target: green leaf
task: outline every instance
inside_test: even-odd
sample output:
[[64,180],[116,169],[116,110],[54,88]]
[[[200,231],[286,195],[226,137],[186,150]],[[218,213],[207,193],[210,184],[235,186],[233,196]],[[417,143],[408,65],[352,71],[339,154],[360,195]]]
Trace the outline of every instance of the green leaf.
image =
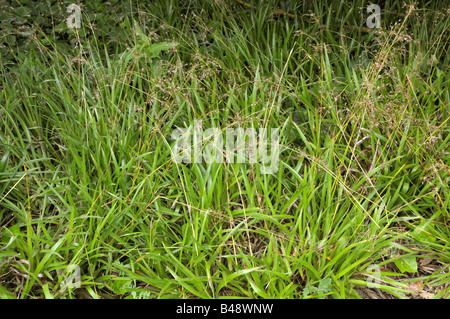
[[0,286],[0,299],[16,299],[16,296],[12,293],[2,286]]
[[160,42],[162,43],[157,43],[149,45],[145,45],[142,49],[142,51],[148,55],[151,58],[157,57],[162,51],[165,51],[170,49],[179,44],[175,42]]
[[431,221],[424,221],[420,223],[420,224],[413,232],[413,237],[418,240],[429,242],[435,242],[437,238],[432,235],[431,235],[430,231],[434,231],[433,226],[433,224],[431,224]]
[[308,296],[310,292],[308,288],[304,288],[306,289],[303,289],[303,295],[304,297]]
[[118,278],[113,278],[112,284],[111,287],[114,293],[117,294],[123,294],[127,292],[128,291],[127,288],[131,287],[132,279],[130,278],[125,277],[122,277]]
[[330,278],[326,278],[321,281],[320,282],[318,288],[321,292],[327,292],[331,290],[330,286],[331,284],[331,280]]
[[411,256],[406,255],[402,256],[396,260],[395,259],[395,263],[398,268],[402,273],[407,272],[417,272],[417,266],[416,257],[412,256]]
[[136,20],[133,21],[134,25],[134,28],[135,32],[139,39],[142,45],[146,45],[149,43],[149,39],[148,38],[140,27]]
[[154,58],[158,56],[163,51],[169,50],[170,49],[178,45],[178,43],[176,42],[165,42],[150,44],[150,40],[149,39],[144,32],[140,27],[136,21],[134,21],[134,29],[139,41],[140,47],[140,51],[144,53],[150,58]]

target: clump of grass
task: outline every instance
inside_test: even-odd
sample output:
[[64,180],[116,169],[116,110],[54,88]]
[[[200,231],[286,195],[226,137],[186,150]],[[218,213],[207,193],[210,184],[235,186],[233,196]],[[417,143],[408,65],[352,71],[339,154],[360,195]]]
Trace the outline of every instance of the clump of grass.
[[[0,104],[0,218],[2,246],[0,256],[0,294],[4,298],[359,298],[363,296],[448,298],[449,186],[450,181],[448,70],[448,18],[434,22],[435,8],[420,7],[392,8],[379,31],[366,33],[361,27],[363,2],[314,4],[288,8],[271,1],[264,5],[199,2],[190,3],[154,1],[123,20],[121,31],[129,35],[127,47],[116,46],[115,52],[102,50],[94,29],[90,40],[78,35],[78,46],[69,57],[53,42],[36,40],[35,47],[14,66],[2,65]],[[263,174],[258,163],[175,163],[170,152],[175,142],[169,138],[174,129],[190,127],[197,120],[202,120],[204,128],[257,127],[280,128],[280,164],[275,174]],[[82,276],[78,287],[67,285],[74,264]],[[276,14],[280,8],[287,12],[312,10],[307,17],[301,14]],[[412,263],[406,272],[404,267],[406,261]],[[400,16],[400,24],[391,23]],[[413,289],[420,282],[421,290]]]

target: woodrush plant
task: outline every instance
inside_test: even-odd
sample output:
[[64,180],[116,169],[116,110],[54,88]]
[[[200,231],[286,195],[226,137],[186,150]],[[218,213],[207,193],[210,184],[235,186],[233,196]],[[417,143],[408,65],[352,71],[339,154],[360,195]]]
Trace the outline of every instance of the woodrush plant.
[[[0,295],[5,298],[361,298],[369,290],[372,296],[407,298],[413,294],[412,284],[423,282],[422,297],[448,298],[448,207],[449,203],[448,104],[448,18],[444,7],[418,6],[412,11],[387,0],[382,13],[381,28],[369,33],[364,32],[367,4],[362,1],[345,2],[307,2],[292,4],[294,15],[277,14],[277,2],[249,6],[225,1],[220,7],[211,2],[154,1],[137,3],[134,10],[115,15],[121,27],[98,28],[92,23],[71,34],[77,46],[63,49],[61,38],[38,28],[26,55],[16,52],[17,63],[2,63],[0,106],[0,223],[1,227],[0,274]],[[201,120],[204,128],[279,128],[279,168],[271,174],[263,174],[257,164],[249,161],[176,163],[171,153],[175,142],[169,138],[175,129],[188,127]],[[63,286],[71,265],[80,267],[80,287]],[[403,261],[412,261],[412,268],[401,268]],[[439,8],[442,20],[433,22]],[[93,10],[82,9],[82,14],[89,16]],[[401,24],[388,27],[400,17]],[[108,38],[107,29],[116,35]]]

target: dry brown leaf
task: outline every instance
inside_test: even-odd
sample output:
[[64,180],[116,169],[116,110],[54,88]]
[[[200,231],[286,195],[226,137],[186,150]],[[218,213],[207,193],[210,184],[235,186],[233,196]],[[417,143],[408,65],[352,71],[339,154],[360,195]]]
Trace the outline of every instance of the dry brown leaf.
[[424,292],[420,292],[420,296],[426,299],[431,299],[436,295],[434,294],[429,292],[423,291]]
[[408,289],[412,291],[413,294],[418,294],[422,289],[423,285],[423,281],[416,281],[418,282],[413,282],[409,283],[408,288]]

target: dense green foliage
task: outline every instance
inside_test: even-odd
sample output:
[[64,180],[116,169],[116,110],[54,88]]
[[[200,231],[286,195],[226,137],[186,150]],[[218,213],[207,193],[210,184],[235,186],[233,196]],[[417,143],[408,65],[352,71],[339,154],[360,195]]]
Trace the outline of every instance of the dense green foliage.
[[[0,297],[7,298],[203,298],[236,297],[259,298],[360,298],[362,292],[397,297],[447,298],[449,294],[450,228],[450,143],[449,8],[444,1],[403,5],[395,0],[382,2],[381,29],[366,30],[367,4],[363,1],[274,1],[246,3],[239,1],[86,1],[82,3],[81,29],[69,29],[66,22],[68,1],[20,1],[2,1],[0,15],[1,76],[0,83]],[[175,142],[170,137],[175,128],[187,127],[202,119],[204,128],[253,127],[279,128],[281,150],[278,170],[273,174],[262,174],[259,163],[175,163],[170,152]],[[66,287],[71,265],[78,265],[81,275],[81,287]]]

